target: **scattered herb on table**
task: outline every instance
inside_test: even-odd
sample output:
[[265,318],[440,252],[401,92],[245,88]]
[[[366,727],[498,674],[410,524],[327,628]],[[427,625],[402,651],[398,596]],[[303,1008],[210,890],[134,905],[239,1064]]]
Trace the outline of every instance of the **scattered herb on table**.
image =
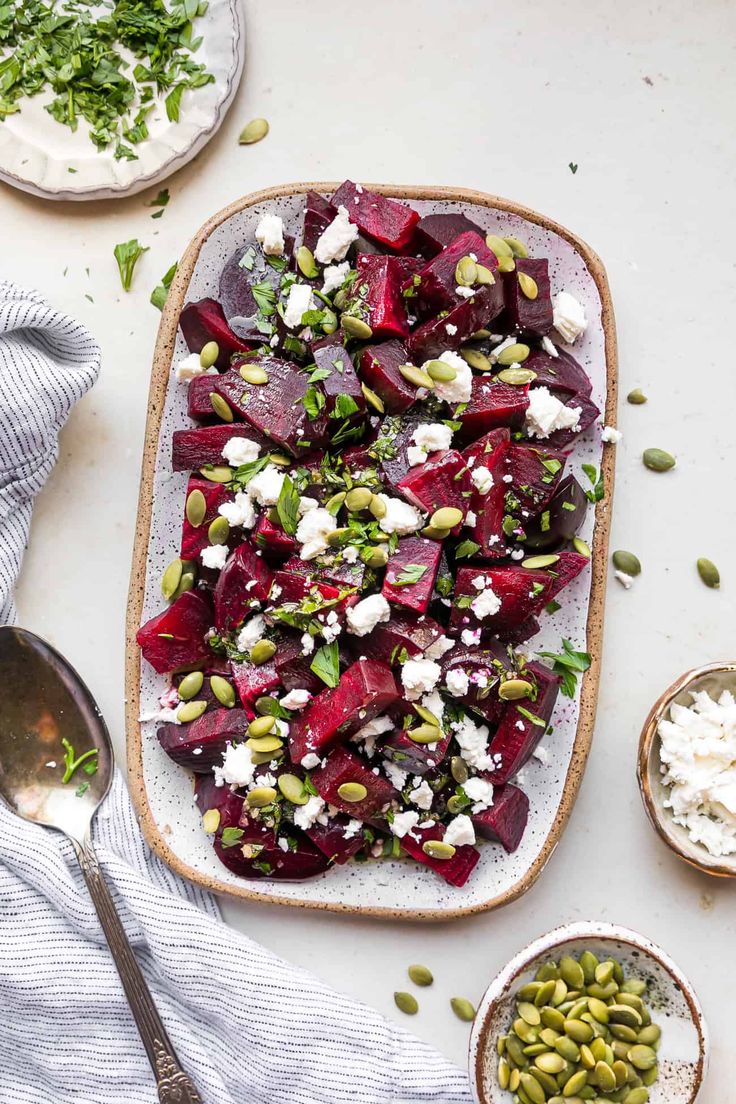
[[142,254],[147,251],[149,247],[143,247],[136,238],[124,243],[117,244],[114,249],[114,255],[118,265],[122,287],[126,291],[130,290],[135,267]]
[[65,771],[61,782],[66,785],[81,766],[87,775],[94,775],[98,768],[98,762],[99,748],[93,748],[77,757],[73,746],[66,738],[62,738],[62,744],[64,748],[64,759]]
[[170,194],[168,189],[162,189],[154,199],[147,204],[146,206],[158,208],[152,213],[151,218],[156,219],[162,217],[164,211],[170,200]]
[[151,294],[150,301],[157,309],[162,310],[167,298],[170,287],[178,268],[178,261],[176,261],[167,271],[162,278],[161,284],[156,287]]
[[568,166],[572,174],[576,173],[578,168],[578,164],[576,163],[570,162]]
[[543,651],[537,653],[542,657],[553,660],[553,672],[562,677],[561,690],[564,695],[570,698],[574,697],[577,686],[577,675],[588,670],[592,660],[588,653],[575,651],[569,639],[562,638],[562,653]]

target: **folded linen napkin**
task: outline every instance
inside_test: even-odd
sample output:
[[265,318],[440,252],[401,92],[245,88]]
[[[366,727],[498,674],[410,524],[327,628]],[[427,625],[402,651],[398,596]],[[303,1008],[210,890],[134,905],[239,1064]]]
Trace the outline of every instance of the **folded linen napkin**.
[[[470,1104],[468,1076],[420,1040],[223,925],[214,899],[173,874],[144,844],[121,774],[116,773],[112,791],[97,817],[95,833],[98,855],[138,958],[181,1061],[196,1082],[205,1104],[400,1104],[423,1101]],[[0,801],[0,1100],[28,1104],[155,1104],[157,1097],[152,1076],[98,921],[69,844],[57,834],[19,820]],[[15,619],[12,590],[27,540],[32,502],[57,460],[57,434],[74,404],[95,381],[101,360],[98,346],[83,327],[53,311],[37,294],[0,281],[0,601],[4,623]]]

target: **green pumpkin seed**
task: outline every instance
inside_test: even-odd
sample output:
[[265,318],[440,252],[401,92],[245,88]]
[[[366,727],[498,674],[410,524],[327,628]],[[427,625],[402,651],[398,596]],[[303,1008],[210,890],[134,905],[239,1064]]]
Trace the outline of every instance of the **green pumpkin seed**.
[[453,756],[450,763],[450,770],[454,781],[461,785],[468,780],[469,774],[467,765],[462,757],[458,756]]
[[584,974],[582,968],[577,960],[570,956],[563,956],[560,961],[559,968],[562,979],[573,989],[580,989],[584,984]]
[[224,707],[229,709],[234,707],[236,700],[236,695],[233,687],[224,677],[217,675],[213,675],[210,679],[210,687],[215,697]]
[[219,828],[221,817],[219,810],[215,809],[210,809],[203,815],[201,823],[204,831],[208,834],[214,834],[217,830]]
[[531,1104],[545,1104],[547,1095],[541,1085],[530,1073],[522,1072],[520,1075],[520,1084]]
[[521,563],[521,566],[530,570],[537,570],[549,567],[558,562],[559,558],[559,554],[548,554],[525,558]]
[[472,287],[477,278],[477,263],[469,256],[464,256],[458,261],[455,271],[455,284],[465,287]]
[[387,511],[387,507],[385,502],[378,495],[374,495],[369,503],[368,508],[373,517],[379,520],[385,516]]
[[718,569],[714,563],[706,558],[699,558],[697,561],[697,567],[698,573],[703,583],[710,588],[718,588],[720,585],[720,575]]
[[559,979],[559,970],[557,966],[554,962],[546,962],[541,965],[537,971],[535,976],[536,980],[543,982],[552,979]]
[[259,738],[267,735],[273,732],[276,728],[276,718],[271,715],[264,715],[253,720],[248,726],[248,733],[250,737]]
[[332,548],[338,548],[345,544],[352,534],[352,530],[347,527],[339,527],[327,534],[325,538],[328,544]]
[[601,963],[596,967],[595,974],[595,979],[598,984],[605,987],[613,979],[614,973],[614,963],[610,960]]
[[590,1043],[594,1036],[594,1030],[590,1025],[580,1020],[566,1020],[564,1026],[565,1034],[578,1044],[585,1043]]
[[231,481],[233,476],[233,471],[229,466],[221,465],[204,465],[200,470],[200,474],[206,479],[211,482],[221,484],[227,483]]
[[551,979],[544,983],[539,983],[538,989],[533,998],[534,1004],[540,1009],[549,1002],[554,995],[557,982]]
[[183,570],[183,564],[181,559],[174,559],[165,570],[162,576],[160,586],[163,597],[168,601],[172,599],[180,584]]
[[454,795],[447,799],[447,811],[454,816],[460,814],[468,807],[468,803],[467,799],[457,795]]
[[642,1027],[642,1018],[636,1010],[626,1005],[612,1004],[607,1006],[608,1022],[617,1024],[621,1024],[637,1031]]
[[636,555],[624,550],[615,550],[612,556],[612,561],[615,568],[620,571],[632,577],[638,576],[642,570],[640,561]]
[[[472,1022],[475,1017],[475,1008],[469,1000],[461,997],[453,997],[450,1001],[451,1008],[457,1017],[464,1022]],[[424,852],[434,857],[453,857],[449,855],[445,856],[438,856],[427,850],[427,844],[435,841],[427,841],[423,848]],[[456,849],[452,848],[453,855]],[[443,845],[448,848],[451,845]]]
[[565,1017],[559,1010],[553,1007],[545,1007],[541,1009],[541,1018],[544,1025],[558,1032],[563,1031]]
[[385,413],[385,408],[384,403],[378,395],[364,383],[361,383],[362,392],[367,403],[379,413]]
[[192,700],[186,702],[177,709],[177,719],[182,723],[189,723],[197,719],[204,714],[207,708],[207,702],[202,700]]
[[457,378],[457,368],[440,360],[432,360],[424,364],[423,369],[434,381],[450,382]]
[[526,360],[530,354],[530,347],[523,343],[517,343],[507,346],[500,350],[497,354],[493,354],[497,363],[504,366],[508,366],[520,363]]
[[413,728],[407,729],[405,733],[412,741],[418,744],[430,744],[437,743],[442,737],[442,733],[439,727],[431,724],[422,724]]
[[420,532],[422,536],[428,539],[439,541],[446,539],[450,534],[450,529],[440,528],[431,525],[427,525]]
[[506,701],[511,701],[529,697],[533,692],[533,685],[524,679],[509,679],[499,685],[498,691],[499,699]]
[[325,508],[334,516],[336,516],[346,499],[346,491],[338,492],[329,498],[325,504]]
[[183,565],[182,575],[178,586],[172,597],[174,601],[180,597],[184,593],[188,592],[194,587],[196,580],[196,567],[189,561],[182,561]]
[[430,390],[434,388],[434,381],[428,373],[413,365],[409,364],[399,366],[399,373],[413,386],[417,388],[425,388]]
[[480,371],[491,371],[494,365],[487,356],[480,351],[472,348],[465,348],[460,351],[460,355],[470,367]]
[[453,507],[444,507],[435,511],[430,518],[430,525],[436,529],[446,529],[450,530],[462,522],[464,515],[460,509]]
[[349,803],[358,803],[364,801],[368,794],[367,788],[362,783],[347,782],[338,787],[338,795],[345,801]]
[[269,377],[265,369],[259,365],[249,364],[242,364],[239,369],[239,374],[243,381],[252,385],[260,386],[268,383]]
[[205,497],[201,490],[195,488],[188,496],[186,502],[185,511],[188,522],[192,527],[197,528],[203,523],[207,510],[207,505]]
[[593,1072],[594,1078],[599,1089],[606,1093],[615,1091],[616,1087],[616,1077],[611,1067],[606,1062],[598,1062]]
[[486,245],[496,256],[499,259],[504,256],[513,258],[513,249],[507,240],[496,235],[490,234],[486,236]]
[[614,1061],[611,1065],[615,1080],[615,1088],[622,1088],[626,1083],[628,1079],[628,1068],[625,1062],[619,1059]]
[[240,145],[247,145],[257,143],[267,136],[270,128],[267,120],[263,118],[255,118],[248,123],[240,133],[238,141]]
[[[552,1094],[556,1094],[558,1087],[556,1079],[551,1075],[546,1073],[535,1066],[529,1070],[530,1075],[541,1085],[545,1092],[545,1098]],[[539,1044],[524,1049],[537,1052]],[[537,1054],[529,1054],[528,1057],[535,1058]],[[545,1052],[542,1047],[540,1054]]]
[[279,750],[283,747],[283,742],[279,736],[275,735],[268,735],[257,738],[251,737],[246,741],[247,746],[255,752],[261,754],[269,754]]
[[640,1072],[640,1077],[644,1086],[652,1086],[658,1078],[659,1070],[658,1064],[656,1064],[649,1069]]
[[651,1024],[644,1027],[639,1031],[637,1041],[641,1044],[653,1047],[658,1043],[661,1037],[661,1028],[657,1025]]
[[215,392],[210,392],[209,397],[210,403],[214,411],[222,421],[229,423],[234,422],[234,415],[232,410],[229,405],[219,393]]
[[370,504],[374,495],[368,488],[358,487],[349,491],[345,497],[345,505],[350,512],[358,512],[367,508]]
[[588,1070],[594,1070],[597,1060],[591,1048],[587,1044],[582,1044],[579,1049],[579,1060],[583,1067]]
[[525,1066],[527,1061],[521,1041],[514,1035],[507,1036],[506,1052],[509,1058],[517,1066]]
[[273,803],[277,796],[277,791],[271,787],[255,787],[249,791],[246,797],[246,802],[250,808],[262,808]]
[[269,456],[269,461],[279,467],[290,467],[293,461],[288,457],[279,453],[271,453]]
[[520,367],[510,367],[499,372],[495,378],[500,381],[507,384],[517,386],[522,386],[531,382],[536,378],[536,374],[533,370]]
[[565,1069],[566,1063],[565,1059],[557,1053],[548,1052],[535,1058],[534,1065],[545,1073],[552,1075],[556,1075],[560,1073]]
[[598,1023],[606,1025],[609,1021],[609,1008],[604,1002],[594,998],[589,998],[588,1003],[588,1008],[591,1014]]
[[214,341],[210,341],[204,345],[200,352],[200,366],[206,370],[215,365],[220,353],[218,344]]
[[625,980],[621,986],[621,992],[636,995],[641,997],[646,993],[647,983],[639,978],[630,978]]
[[364,549],[361,558],[366,565],[374,569],[379,569],[386,566],[389,557],[386,549],[380,546],[376,546]]
[[418,703],[412,703],[414,711],[427,723],[439,728],[440,726],[440,720],[429,709]]
[[545,1045],[549,1049],[553,1048],[555,1043],[560,1036],[556,1031],[550,1028],[543,1028],[540,1032],[539,1038]]
[[518,1013],[524,1022],[533,1027],[537,1026],[541,1023],[541,1019],[539,1010],[535,1004],[527,1002],[520,1002],[517,1006]]
[[503,273],[508,273],[514,271],[516,266],[514,258],[506,256],[498,256],[499,266],[499,271]]
[[227,519],[223,516],[217,516],[211,523],[208,529],[208,538],[211,544],[218,545],[223,545],[227,543],[230,535],[230,527]]
[[432,985],[434,979],[431,971],[425,966],[416,963],[408,968],[408,975],[414,984],[422,987],[426,987]]
[[563,1005],[563,1001],[569,1008],[573,1006],[571,1002],[573,998],[569,998],[566,1002],[566,998],[568,995],[568,989],[566,983],[562,978],[558,978],[556,981],[555,991],[551,1001],[552,1005],[556,1007]]
[[595,978],[595,969],[599,962],[596,956],[591,952],[587,950],[580,955],[579,962],[584,974],[585,984],[589,984],[593,982]]
[[571,1078],[566,1082],[563,1091],[563,1097],[568,1098],[576,1096],[587,1084],[588,1080],[588,1071],[584,1070],[580,1070],[573,1074]]
[[643,390],[637,388],[630,391],[626,398],[628,402],[633,405],[640,405],[647,402],[647,396],[641,391]]
[[188,701],[195,697],[200,691],[203,685],[204,679],[204,674],[200,671],[194,671],[184,676],[177,688],[179,698],[183,701]]
[[408,1015],[415,1015],[418,1011],[419,1006],[415,997],[408,992],[394,992],[394,1001],[399,1010]]
[[294,805],[305,805],[309,799],[309,795],[302,780],[295,775],[286,773],[279,776],[277,780],[278,787],[283,796]]
[[475,331],[470,335],[471,340],[488,340],[491,336],[491,331],[483,328]]
[[263,665],[271,659],[277,650],[276,645],[271,641],[265,639],[261,639],[252,646],[249,656],[251,662],[256,665]]
[[637,1070],[644,1071],[648,1070],[655,1066],[657,1061],[657,1056],[654,1049],[645,1045],[638,1044],[631,1047],[628,1056],[629,1061]]
[[609,1026],[610,1035],[619,1040],[632,1044],[636,1043],[637,1039],[637,1031],[625,1025],[611,1023]]
[[255,765],[260,765],[274,761],[278,762],[283,758],[284,752],[283,748],[269,752],[257,752],[251,749],[251,759]]
[[482,264],[478,263],[476,266],[476,283],[480,286],[493,286],[496,282],[496,278],[492,270]]
[[676,464],[676,458],[666,451],[656,448],[649,448],[644,451],[642,458],[644,465],[650,470],[657,472],[665,472],[671,470]]
[[269,696],[262,696],[257,699],[255,703],[255,709],[258,714],[262,716],[269,716],[273,717],[277,716],[280,708],[279,701],[275,697]]
[[584,556],[585,558],[590,559],[592,555],[591,549],[587,542],[578,537],[574,537],[572,542],[573,548],[578,554]]
[[319,273],[312,251],[306,245],[301,245],[296,252],[296,260],[298,268],[306,278],[311,279],[317,277]]
[[511,1069],[505,1058],[501,1057],[497,1070],[497,1075],[499,1086],[503,1091],[509,1088],[510,1076]]
[[565,1061],[573,1063],[577,1062],[580,1057],[580,1049],[573,1039],[566,1035],[563,1035],[556,1039],[553,1045],[555,1050]]
[[537,283],[529,274],[522,272],[518,272],[517,275],[520,288],[524,296],[531,301],[536,300],[539,292]]
[[323,306],[322,310],[323,316],[321,326],[325,334],[332,334],[338,329],[338,315],[328,308]]
[[422,849],[424,853],[433,858],[440,860],[450,860],[455,855],[456,851],[455,847],[440,840],[427,840],[423,845]]
[[363,341],[369,340],[373,335],[373,330],[366,322],[359,318],[344,314],[341,317],[341,325],[344,332],[350,337]]
[[517,238],[512,236],[504,236],[503,240],[509,247],[515,257],[526,258],[529,256],[528,248],[524,243]]
[[525,1044],[525,1053],[528,1053],[528,1048],[536,1043],[538,1039],[538,1029],[533,1025],[528,1024],[520,1016],[512,1023],[512,1029],[516,1036],[522,1040]]
[[647,1104],[650,1098],[648,1090],[646,1087],[641,1086],[633,1089],[624,1097],[623,1104]]

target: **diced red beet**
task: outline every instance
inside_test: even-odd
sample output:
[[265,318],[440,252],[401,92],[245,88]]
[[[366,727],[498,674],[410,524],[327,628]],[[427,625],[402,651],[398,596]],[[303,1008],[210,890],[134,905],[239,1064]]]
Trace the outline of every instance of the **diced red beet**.
[[147,662],[160,674],[202,667],[211,653],[205,637],[211,624],[212,615],[209,603],[198,592],[190,591],[180,596],[171,606],[145,623],[137,632],[136,639]]
[[393,611],[390,621],[377,624],[370,634],[354,640],[354,647],[361,654],[390,666],[397,662],[399,655],[404,648],[411,659],[422,653],[436,641],[442,633],[442,628],[439,623],[428,616],[423,616],[420,620],[408,612],[401,610]]
[[220,424],[193,429],[175,430],[172,439],[172,469],[176,471],[198,469],[206,465],[218,465],[224,463],[222,451],[226,444],[233,438],[243,438],[263,444],[263,440],[252,428],[242,424]]
[[[435,511],[443,507],[451,507],[460,510],[464,517],[468,510],[471,491],[471,474],[462,455],[453,449],[442,452],[435,452],[423,464],[412,467],[404,478],[398,483],[398,490],[408,501],[431,516]],[[462,522],[452,531],[457,534],[462,526]]]
[[511,435],[509,429],[503,427],[492,430],[487,434],[473,442],[462,450],[462,455],[470,468],[482,466],[488,466],[489,460],[501,445],[509,443]]
[[[550,597],[551,581],[547,573],[518,566],[507,566],[495,568],[483,568],[469,566],[459,568],[456,577],[455,596],[451,613],[451,626],[458,631],[463,628],[481,626],[484,632],[496,632],[514,627],[541,610]],[[469,605],[458,605],[458,600],[464,596],[474,598],[481,593],[474,585],[473,580],[481,576],[502,604],[497,614],[478,619]]]
[[463,440],[472,441],[491,430],[503,426],[517,427],[523,423],[528,404],[528,387],[494,382],[486,376],[477,375],[473,377],[471,399],[462,413],[457,416],[462,424],[460,434]]
[[265,560],[250,542],[246,540],[236,548],[220,573],[214,595],[215,617],[215,626],[218,632],[228,632],[236,628],[252,610],[254,601],[261,602],[266,600],[272,583],[272,572]]
[[262,550],[266,559],[280,561],[291,555],[296,549],[296,540],[285,532],[281,525],[278,525],[271,521],[267,514],[262,514],[253,531],[253,540],[258,549]]
[[275,572],[273,579],[273,584],[278,587],[277,598],[272,600],[279,604],[300,602],[315,588],[325,600],[337,599],[341,593],[338,587],[310,578],[307,574],[294,573],[284,568]]
[[589,396],[592,389],[592,382],[584,370],[572,356],[563,349],[558,349],[558,357],[553,357],[541,350],[533,350],[524,363],[524,367],[533,370],[536,374],[534,386],[545,386],[554,391],[560,391],[575,395],[579,394]]
[[[543,336],[549,333],[553,325],[553,316],[548,269],[548,262],[546,258],[516,258],[516,270],[506,274],[504,281],[506,306],[510,322],[519,332],[536,336]],[[519,274],[527,274],[537,283],[538,293],[534,299],[528,298],[522,290],[519,280]]]
[[365,189],[347,179],[337,190],[331,198],[332,207],[337,208],[342,205],[346,208],[351,222],[359,227],[362,233],[395,250],[400,250],[409,245],[413,238],[416,225],[419,221],[419,214],[408,206]]
[[471,471],[471,481],[473,470],[483,467],[487,468],[493,481],[491,488],[483,494],[474,484],[469,503],[469,511],[475,518],[475,523],[467,528],[469,538],[479,545],[479,555],[488,559],[502,559],[507,553],[507,543],[502,524],[505,514],[505,496],[509,486],[502,480],[506,473],[510,435],[508,429],[498,429],[492,431],[464,450],[462,454]]
[[558,397],[567,407],[581,410],[576,429],[571,428],[555,430],[544,443],[558,449],[566,448],[580,437],[596,420],[600,414],[598,407],[584,394],[569,396],[562,393]]
[[291,759],[298,764],[311,752],[322,756],[339,742],[344,741],[362,726],[381,713],[400,696],[393,674],[389,667],[374,660],[357,660],[342,674],[337,687],[323,690],[292,723],[289,738]]
[[[533,676],[537,686],[537,699],[524,698],[507,703],[507,707],[489,746],[489,750],[496,764],[491,771],[483,772],[483,776],[495,784],[501,784],[514,777],[529,759],[545,733],[552,714],[559,690],[559,678],[541,664],[533,662],[527,665],[526,671]],[[532,721],[526,713],[536,718]]]
[[535,515],[543,511],[557,489],[566,461],[564,453],[546,447],[543,441],[536,445],[511,444],[507,453],[508,474],[512,476],[511,489],[523,508]]
[[274,658],[274,665],[280,681],[285,690],[304,689],[315,695],[324,689],[324,683],[311,669],[312,655],[304,655],[300,636],[290,634],[281,644]]
[[360,354],[359,373],[364,383],[380,397],[388,414],[401,413],[409,409],[415,401],[416,389],[399,373],[399,366],[409,363],[409,355],[405,346],[396,339],[375,345],[366,346]]
[[485,647],[469,647],[459,644],[441,659],[442,679],[444,684],[450,671],[462,671],[468,675],[470,682],[467,693],[462,700],[467,707],[480,714],[494,727],[502,715],[506,704],[498,697],[497,688],[501,677],[501,673],[509,668],[510,662],[504,648],[491,639]]
[[534,637],[539,632],[540,626],[537,617],[532,615],[528,617],[521,623],[504,629],[500,629],[498,633],[499,640],[505,644],[517,647],[525,643]]
[[385,255],[360,254],[356,261],[357,277],[352,286],[346,309],[347,314],[359,318],[370,326],[375,338],[407,338],[409,331],[405,301],[401,293],[401,285],[405,270],[401,258]]
[[590,564],[589,558],[574,551],[564,551],[559,554],[559,560],[547,570],[550,577],[550,583],[545,601],[548,602],[552,599]]
[[324,412],[310,421],[302,401],[310,384],[307,374],[296,370],[293,363],[270,355],[261,355],[247,359],[244,364],[263,368],[268,376],[268,383],[261,385],[246,383],[240,375],[238,362],[224,375],[215,381],[217,390],[242,417],[259,432],[295,456],[304,454],[308,443],[315,445],[325,439],[327,417]]
[[210,544],[208,533],[209,525],[218,515],[219,506],[232,499],[233,495],[227,486],[195,476],[190,476],[187,486],[186,499],[194,491],[200,491],[204,497],[206,505],[206,512],[202,523],[196,527],[192,526],[185,514],[183,520],[180,554],[182,559],[195,561],[201,567],[200,552]]
[[529,814],[529,799],[523,791],[511,783],[494,788],[493,805],[479,813],[470,814],[477,835],[490,840],[499,842],[508,853],[513,853],[517,849],[525,831]]
[[198,773],[207,773],[216,765],[220,765],[228,743],[244,739],[250,718],[243,709],[218,708],[209,710],[193,722],[186,724],[164,723],[157,730],[157,737],[164,751],[177,763]]
[[226,321],[222,306],[214,299],[206,298],[196,302],[187,303],[181,313],[179,321],[180,328],[190,352],[200,352],[204,345],[211,341],[215,341],[219,348],[217,367],[224,371],[229,365],[231,357],[234,353],[248,351],[254,347],[253,342],[245,342],[235,334]]
[[[268,261],[257,244],[240,246],[229,258],[222,271],[219,283],[219,299],[226,319],[237,336],[248,338],[253,337],[254,345],[261,344],[264,337],[259,333],[256,323],[258,305],[252,291],[253,284],[268,283],[278,292],[281,275]],[[285,257],[291,257],[295,239],[285,235]]]
[[239,795],[226,785],[218,786],[215,781],[213,773],[197,775],[195,779],[195,798],[197,806],[202,815],[215,808],[220,814],[220,823],[217,830],[220,835],[224,828],[238,826],[242,813],[244,801],[243,796]]
[[256,665],[248,661],[240,663],[234,660],[230,662],[232,677],[241,700],[246,708],[252,706],[259,697],[269,695],[271,691],[281,684],[275,663],[275,659],[271,659],[267,663]]
[[[418,426],[426,421],[425,414],[418,405],[401,416],[383,420],[380,427],[379,442],[379,454],[383,457],[379,465],[381,474],[384,480],[393,490],[397,490],[399,482],[409,472],[408,448],[414,444],[413,435]],[[369,457],[364,467],[373,465],[376,461]]]
[[[382,594],[392,605],[401,606],[418,614],[425,614],[431,599],[442,553],[442,548],[439,542],[416,536],[403,538],[399,541],[396,551],[391,555],[387,566],[382,589]],[[417,579],[420,568],[424,570]]]
[[358,408],[358,412],[353,416],[356,421],[360,420],[365,412],[366,405],[360,382],[350,356],[345,347],[339,334],[335,333],[310,344],[312,359],[319,370],[329,371],[330,375],[319,381],[327,399],[327,411],[332,412],[338,395],[345,395],[351,398]]
[[313,253],[320,236],[337,215],[337,209],[316,192],[311,191],[307,193],[304,221],[303,243]]
[[435,826],[427,829],[415,829],[413,834],[417,839],[407,834],[401,840],[402,849],[411,857],[428,867],[450,884],[456,887],[461,887],[465,884],[480,858],[478,850],[470,845],[462,845],[457,848],[452,858],[443,860],[432,858],[423,851],[423,844],[430,840],[441,840],[444,834],[444,827]]
[[415,244],[422,254],[428,257],[432,257],[436,255],[460,235],[472,231],[484,239],[485,231],[464,214],[448,212],[431,214],[420,219],[415,231]]
[[294,555],[283,566],[284,570],[329,583],[342,589],[349,587],[359,588],[362,584],[366,566],[361,563],[351,564],[346,562],[318,565],[313,561],[304,561]]
[[347,815],[339,815],[332,818],[326,826],[316,823],[306,830],[305,834],[331,862],[340,865],[344,864],[360,850],[364,843],[363,830],[358,831],[346,839],[345,831],[351,821]]
[[[363,820],[374,815],[390,802],[395,795],[395,791],[388,779],[381,775],[375,775],[366,762],[353,752],[342,746],[336,748],[328,755],[326,763],[312,772],[310,776],[313,784],[322,798],[329,804],[333,805],[341,811],[359,820]],[[368,792],[363,800],[356,802],[347,801],[339,793],[340,788],[347,783],[356,783],[363,786]]]
[[323,872],[329,865],[325,856],[298,829],[291,833],[296,849],[280,850],[274,831],[259,821],[251,819],[244,804],[239,824],[243,836],[227,847],[223,844],[220,831],[215,837],[214,847],[219,858],[227,868],[240,876],[258,879],[266,877],[277,880],[303,880]]
[[574,476],[570,475],[561,481],[547,507],[546,527],[542,529],[540,518],[530,519],[524,526],[526,535],[525,548],[543,550],[554,548],[574,537],[585,519],[588,501],[582,488]]
[[419,744],[412,740],[404,730],[398,729],[389,734],[382,750],[384,755],[402,769],[418,775],[423,775],[433,769],[445,759],[449,746],[452,740],[452,732],[446,732],[437,743],[432,745]]
[[[417,308],[422,316],[435,315],[440,311],[449,310],[460,302],[462,297],[457,293],[456,269],[459,261],[466,256],[472,255],[495,276],[498,271],[498,260],[487,246],[483,237],[472,230],[460,234],[420,270],[417,280],[412,280],[410,290],[416,289],[416,296],[410,296],[410,303],[416,302]],[[495,281],[500,284],[500,275]]]
[[[187,403],[189,417],[196,421],[203,422],[210,422],[216,419],[210,397],[216,390],[215,383],[218,376],[205,374],[190,380],[187,391]],[[218,421],[218,428],[222,425]]]
[[415,329],[408,340],[408,348],[413,362],[421,364],[425,360],[437,357],[447,349],[456,351],[478,330],[492,323],[503,310],[504,304],[502,283],[498,280],[493,286],[482,286],[475,289],[475,294],[470,298],[460,300],[446,315],[429,318]]

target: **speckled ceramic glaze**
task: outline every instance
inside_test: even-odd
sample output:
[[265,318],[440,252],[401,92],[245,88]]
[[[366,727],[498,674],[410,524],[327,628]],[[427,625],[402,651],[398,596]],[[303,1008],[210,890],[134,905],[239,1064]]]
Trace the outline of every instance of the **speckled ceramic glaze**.
[[115,160],[112,148],[99,152],[89,138],[88,128],[82,119],[76,132],[56,122],[43,107],[50,98],[44,93],[21,101],[21,110],[0,123],[0,180],[33,194],[51,199],[76,200],[109,198],[134,193],[163,181],[195,156],[218,130],[231,104],[241,78],[245,56],[245,26],[242,0],[210,0],[206,14],[196,22],[196,34],[204,39],[195,57],[215,76],[214,82],[183,95],[179,123],[169,122],[162,97],[147,122],[151,136],[135,148],[138,160]]
[[[179,872],[215,890],[239,896],[319,908],[412,918],[445,918],[492,908],[513,899],[530,887],[556,845],[576,797],[592,737],[600,661],[609,515],[613,476],[612,448],[603,456],[600,424],[586,433],[577,446],[570,470],[580,475],[580,462],[603,466],[608,493],[595,512],[591,509],[582,535],[593,545],[593,564],[564,591],[562,610],[543,618],[543,628],[532,647],[558,649],[561,635],[592,653],[593,661],[576,701],[560,696],[553,716],[554,734],[545,738],[546,761],[532,759],[519,778],[532,803],[529,824],[518,851],[508,856],[498,845],[482,844],[480,862],[465,888],[452,888],[418,863],[405,861],[348,863],[310,881],[293,883],[243,880],[230,873],[219,862],[201,827],[188,773],[168,759],[156,739],[154,723],[139,724],[138,717],[154,708],[166,682],[141,661],[134,637],[138,626],[161,609],[159,582],[164,567],[177,556],[187,473],[172,474],[170,459],[172,431],[187,424],[185,387],[172,380],[171,364],[188,351],[176,329],[179,313],[186,300],[216,295],[221,268],[235,249],[251,241],[260,216],[268,210],[282,215],[291,234],[300,231],[305,192],[311,187],[329,195],[335,184],[288,185],[249,196],[216,215],[200,231],[183,258],[162,319],[154,363],[127,628],[127,723],[131,785],[148,841]],[[593,398],[611,425],[615,420],[615,338],[612,309],[604,271],[595,254],[570,232],[534,212],[476,191],[373,185],[365,185],[411,202],[420,212],[463,211],[488,230],[525,239],[532,254],[549,257],[553,290],[567,289],[583,301],[590,324],[575,352],[593,380]]]
[[592,922],[581,922],[559,928],[543,936],[521,951],[493,980],[479,1006],[471,1037],[469,1052],[469,1076],[475,1099],[479,1104],[511,1104],[512,1095],[498,1086],[496,1041],[499,1035],[506,1034],[514,1018],[514,994],[519,987],[531,981],[540,964],[551,959],[558,960],[564,954],[578,956],[587,948],[601,959],[614,958],[620,962],[626,971],[649,982],[647,998],[654,1022],[662,1027],[662,1039],[658,1056],[660,1073],[657,1083],[650,1090],[650,1104],[692,1104],[697,1098],[707,1071],[709,1045],[707,1029],[699,1002],[689,982],[666,953],[643,936],[617,925]]
[[645,722],[640,741],[638,767],[639,784],[646,811],[653,826],[663,840],[678,856],[705,873],[716,876],[736,878],[736,855],[715,857],[702,845],[691,840],[686,829],[674,822],[671,811],[664,806],[669,792],[662,780],[660,752],[660,741],[657,730],[660,721],[668,718],[672,704],[687,706],[692,704],[691,694],[696,691],[705,691],[716,700],[725,689],[736,695],[736,662],[711,664],[686,672],[658,699]]

